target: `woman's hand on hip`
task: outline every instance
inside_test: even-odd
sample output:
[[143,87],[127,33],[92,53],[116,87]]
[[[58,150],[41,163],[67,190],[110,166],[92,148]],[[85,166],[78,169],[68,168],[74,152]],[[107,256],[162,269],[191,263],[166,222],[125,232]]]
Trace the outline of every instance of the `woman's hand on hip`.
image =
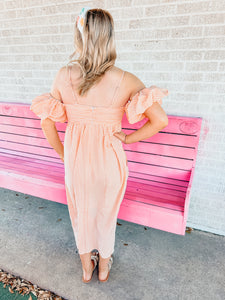
[[60,159],[64,162],[64,155],[60,155]]
[[119,139],[121,141],[126,144],[126,134],[122,131],[118,132],[115,132],[113,135]]

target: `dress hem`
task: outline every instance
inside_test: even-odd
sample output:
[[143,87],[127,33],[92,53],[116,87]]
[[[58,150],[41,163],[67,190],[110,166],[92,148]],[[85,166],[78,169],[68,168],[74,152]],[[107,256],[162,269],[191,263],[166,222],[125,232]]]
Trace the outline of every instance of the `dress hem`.
[[101,257],[105,259],[110,257],[114,252],[114,250],[110,252],[111,254],[107,256],[102,255],[100,250],[99,250],[96,248],[91,248],[91,250],[90,251],[86,251],[82,253],[78,250],[79,254],[80,255],[87,254],[91,252],[93,250],[98,250],[99,254],[100,252]]

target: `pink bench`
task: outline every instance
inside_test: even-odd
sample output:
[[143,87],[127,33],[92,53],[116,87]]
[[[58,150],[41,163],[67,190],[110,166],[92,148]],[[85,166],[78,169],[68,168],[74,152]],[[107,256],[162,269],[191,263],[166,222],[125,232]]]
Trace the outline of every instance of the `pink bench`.
[[[185,235],[186,224],[188,213],[190,192],[193,178],[202,119],[197,117],[168,116],[169,120],[168,126],[151,138],[136,143],[124,145],[128,160],[129,174],[126,192],[117,218],[127,221],[181,235]],[[0,107],[0,142],[1,146],[0,155],[0,177],[1,187],[61,203],[67,204],[64,182],[64,166],[58,155],[47,142],[40,125],[40,121],[30,109],[28,104],[8,103],[1,102]],[[143,125],[147,119],[134,124],[129,124],[124,113],[122,124],[123,132],[129,133]],[[63,142],[67,123],[56,123],[60,138]]]

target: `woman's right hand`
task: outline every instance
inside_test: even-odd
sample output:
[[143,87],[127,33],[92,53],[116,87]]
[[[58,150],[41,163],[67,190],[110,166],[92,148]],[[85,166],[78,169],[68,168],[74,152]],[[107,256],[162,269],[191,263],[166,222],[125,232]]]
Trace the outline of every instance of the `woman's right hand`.
[[64,154],[63,156],[61,155],[60,154],[60,158],[63,162],[64,164]]
[[126,144],[126,137],[127,135],[122,131],[118,132],[115,132],[113,135],[115,136],[121,141]]

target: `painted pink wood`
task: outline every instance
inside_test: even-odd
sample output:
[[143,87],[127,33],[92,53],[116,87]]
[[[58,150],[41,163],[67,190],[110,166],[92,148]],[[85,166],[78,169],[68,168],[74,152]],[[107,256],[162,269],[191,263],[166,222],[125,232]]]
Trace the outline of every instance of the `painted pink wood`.
[[[1,134],[0,148],[6,149],[9,150],[15,150],[15,144],[16,146],[16,150],[21,153],[29,154],[35,154],[41,158],[44,156],[51,158],[57,158],[57,160],[59,156],[52,148],[51,149],[49,144],[45,146],[41,140],[40,139],[36,139],[35,144],[36,145],[34,145],[27,143],[26,145],[27,140],[25,137],[23,140],[21,136],[18,136],[18,140],[15,136],[10,136],[10,138],[14,139],[14,141],[4,140],[1,138],[6,138],[5,134]],[[40,144],[38,145],[37,143],[39,140]],[[28,139],[30,141],[32,141],[32,139]]]
[[129,196],[137,199],[143,197],[141,198],[146,199],[146,202],[149,202],[150,200],[157,199],[157,201],[162,202],[171,203],[175,203],[180,206],[184,205],[185,196],[185,192],[176,191],[172,191],[172,193],[167,189],[157,188],[153,187],[152,190],[148,190],[143,188],[135,189],[135,182],[131,182],[129,179],[127,186],[127,190],[126,191],[127,195],[131,195]]
[[193,180],[194,173],[195,167],[194,165],[192,168],[191,175],[189,183],[187,190],[185,201],[185,205],[184,210],[185,208],[184,215],[184,225],[186,226],[187,219],[189,207],[190,199],[190,193]]
[[[189,181],[179,180],[173,178],[169,178],[160,176],[156,176],[152,174],[145,174],[145,179],[138,177],[139,174],[135,172],[130,171],[129,174],[129,178],[134,181],[141,184],[145,184],[148,182],[154,182],[154,185],[159,185],[163,187],[165,187],[167,186],[172,189],[173,188],[175,189],[186,190]],[[149,181],[146,181],[147,180]]]
[[140,189],[143,193],[148,194],[152,192],[156,192],[161,194],[161,197],[165,197],[167,200],[171,195],[171,198],[175,195],[179,197],[184,197],[184,196],[186,192],[186,188],[185,190],[184,187],[180,188],[177,184],[177,187],[172,186],[168,184],[169,185],[163,185],[159,183],[158,184],[152,183],[146,184],[141,184],[135,181],[132,181],[132,178],[129,177],[129,181],[128,181],[127,185],[132,193],[136,193],[135,192],[139,193],[140,191]]
[[21,174],[6,171],[1,169],[0,172],[0,177],[1,187],[16,191],[37,197],[64,204],[67,204],[64,181],[60,183],[55,183],[50,180],[52,178],[37,178],[36,176],[32,176],[27,174]]
[[[20,155],[19,157],[14,155],[18,154],[15,152],[17,151],[13,151],[9,150],[11,151],[4,151],[4,153],[1,157],[0,155],[0,161],[1,159],[1,158],[4,154],[4,160],[8,159],[11,162],[17,159],[19,160],[19,163],[24,164],[36,165],[38,163],[41,168],[45,168],[46,162],[41,157],[39,158],[38,159],[37,154],[35,157],[25,156]],[[48,165],[57,167],[57,172],[61,170],[64,172],[64,167],[62,163],[55,159],[54,161],[47,161],[47,163]]]
[[[57,183],[59,182],[63,182],[64,172],[59,172],[51,170],[50,166],[46,165],[45,169],[43,168],[39,168],[39,166],[33,167],[33,168],[22,165],[15,164],[17,163],[12,164],[2,163],[1,161],[1,167],[4,167],[4,170],[6,170],[9,172],[13,172],[19,174],[26,174],[26,175],[34,177],[34,172],[36,178],[46,178],[52,180],[52,181]],[[48,168],[48,176],[46,176],[46,168]]]
[[[30,158],[33,160],[31,161],[37,161],[41,162],[48,161],[48,163],[52,162],[53,164],[56,163],[61,163],[61,161],[59,162],[57,155],[54,159],[54,157],[46,156],[42,155],[42,156],[39,155],[26,152],[20,152],[19,155],[20,158],[25,158],[23,159]],[[12,150],[0,147],[0,151],[2,154],[3,152],[5,156],[17,156],[18,152],[18,151],[15,147]]]
[[[127,221],[178,234],[184,235],[188,213],[191,187],[196,159],[202,120],[202,118],[174,116],[169,115],[169,125],[151,138],[136,143],[123,145],[128,159],[129,175],[127,187],[118,217]],[[40,120],[30,110],[28,104],[8,103],[1,102],[0,107],[0,178],[1,186],[10,189],[65,204],[67,203],[64,182],[64,166],[58,155],[47,142],[40,125]],[[122,124],[123,131],[128,134],[142,126],[148,120],[146,119],[134,124],[129,124],[124,113]],[[62,143],[64,140],[66,123],[55,123]]]
[[[179,144],[177,141],[178,145],[175,146],[177,147],[171,147],[171,144],[165,143],[163,143],[153,142],[153,138],[152,140],[148,142],[142,141],[139,142],[134,144],[138,144],[138,149],[136,145],[134,148],[133,144],[126,144],[125,143],[124,148],[127,152],[127,153],[137,151],[144,152],[152,155],[158,152],[162,155],[168,156],[168,153],[170,153],[170,156],[180,158],[184,158],[189,159],[187,158],[193,157],[194,152],[194,148],[192,147],[186,147],[184,153],[183,149],[184,150]],[[162,139],[165,135],[166,134],[162,133],[161,132],[160,136]],[[146,147],[146,143],[148,143],[147,146],[147,150]]]
[[136,177],[143,178],[141,179],[147,180],[148,176],[148,174],[154,174],[154,175],[159,177],[163,177],[164,179],[169,178],[177,179],[178,180],[189,181],[190,177],[190,171],[182,170],[175,167],[173,168],[169,168],[165,166],[161,166],[155,165],[150,166],[145,164],[136,164],[138,163],[128,161],[128,165],[129,169],[135,173],[136,173]]
[[124,220],[146,226],[165,231],[177,234],[184,235],[185,233],[185,228],[183,225],[183,213],[178,211],[156,206],[143,204],[143,203],[132,202],[126,199],[122,202],[118,216],[118,218]]

